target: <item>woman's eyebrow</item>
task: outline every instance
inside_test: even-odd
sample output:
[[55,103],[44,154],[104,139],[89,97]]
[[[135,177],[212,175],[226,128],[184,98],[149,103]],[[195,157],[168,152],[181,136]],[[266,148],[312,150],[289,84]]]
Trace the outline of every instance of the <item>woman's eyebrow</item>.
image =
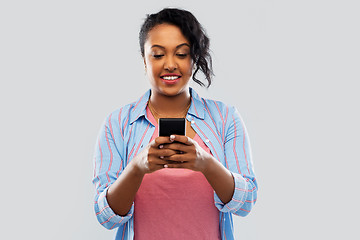
[[[183,46],[188,46],[190,49],[190,45],[187,43],[183,43],[181,44],[177,46],[176,45],[176,49],[177,49]],[[160,48],[165,49],[165,47],[160,45],[154,44],[156,45],[152,45],[151,48],[155,48],[156,47]]]
[[160,45],[152,45],[151,48],[155,48],[156,47],[164,49],[166,48]]
[[179,45],[175,48],[177,49],[183,46],[188,46],[190,49],[190,45],[186,43],[183,43]]

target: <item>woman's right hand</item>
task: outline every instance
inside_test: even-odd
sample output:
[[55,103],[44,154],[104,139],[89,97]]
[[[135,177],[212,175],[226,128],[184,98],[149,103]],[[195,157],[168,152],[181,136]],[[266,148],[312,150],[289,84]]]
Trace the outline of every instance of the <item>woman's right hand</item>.
[[157,137],[144,148],[143,151],[132,160],[133,164],[135,164],[137,168],[142,174],[151,173],[161,169],[166,168],[169,161],[163,160],[162,158],[170,157],[178,152],[170,149],[165,149],[161,147],[165,144],[171,144],[172,142],[169,137]]

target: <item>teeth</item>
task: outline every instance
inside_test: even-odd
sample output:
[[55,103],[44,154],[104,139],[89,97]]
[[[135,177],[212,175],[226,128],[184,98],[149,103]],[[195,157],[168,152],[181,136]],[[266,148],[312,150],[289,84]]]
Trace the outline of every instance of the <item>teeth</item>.
[[180,77],[178,76],[164,76],[163,79],[168,80],[174,80]]

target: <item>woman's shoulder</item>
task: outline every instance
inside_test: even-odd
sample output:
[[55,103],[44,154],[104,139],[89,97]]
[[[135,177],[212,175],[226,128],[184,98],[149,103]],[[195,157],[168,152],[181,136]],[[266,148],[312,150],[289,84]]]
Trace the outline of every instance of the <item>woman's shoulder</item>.
[[235,107],[232,105],[224,102],[220,100],[210,99],[202,98],[203,103],[205,108],[212,113],[221,113],[222,115],[226,114],[226,115],[234,111],[235,111]]
[[109,114],[107,119],[111,121],[119,123],[122,125],[131,122],[141,115],[145,110],[149,96],[149,91],[146,92],[146,93],[141,96],[135,101],[131,102],[116,109]]
[[233,114],[236,110],[234,106],[230,104],[223,102],[223,101],[211,98],[205,98],[201,97],[192,89],[191,89],[194,102],[197,109],[201,109],[203,108],[205,113],[211,117],[213,119],[218,118],[222,121],[225,121],[228,116]]
[[109,120],[114,121],[120,122],[124,120],[125,120],[130,117],[132,112],[133,112],[134,107],[136,104],[136,102],[133,102],[129,103],[120,107],[119,107],[108,114],[107,119],[111,119]]
[[133,109],[134,103],[134,102],[130,103],[129,103],[125,105],[118,107],[114,110],[112,111],[108,114],[109,116],[112,115],[112,116],[115,115],[120,115],[118,114],[122,115],[127,112],[131,111],[132,107]]

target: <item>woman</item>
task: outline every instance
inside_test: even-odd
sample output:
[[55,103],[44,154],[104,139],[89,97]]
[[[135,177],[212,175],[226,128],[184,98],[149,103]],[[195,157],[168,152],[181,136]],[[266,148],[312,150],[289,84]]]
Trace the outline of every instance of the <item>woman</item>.
[[[257,185],[254,174],[249,144],[246,130],[236,109],[220,102],[201,98],[189,85],[190,78],[201,85],[205,85],[195,77],[198,71],[203,72],[210,87],[212,74],[211,59],[209,52],[209,40],[198,22],[190,12],[178,9],[164,9],[158,13],[148,16],[141,29],[139,38],[141,51],[145,66],[146,73],[152,88],[136,101],[115,111],[108,116],[98,138],[95,156],[94,184],[96,188],[95,207],[96,215],[100,223],[108,229],[118,228],[116,239],[233,239],[232,214],[243,216],[247,215],[256,201]],[[158,118],[187,118],[186,136],[176,135],[165,137],[158,137]]]

